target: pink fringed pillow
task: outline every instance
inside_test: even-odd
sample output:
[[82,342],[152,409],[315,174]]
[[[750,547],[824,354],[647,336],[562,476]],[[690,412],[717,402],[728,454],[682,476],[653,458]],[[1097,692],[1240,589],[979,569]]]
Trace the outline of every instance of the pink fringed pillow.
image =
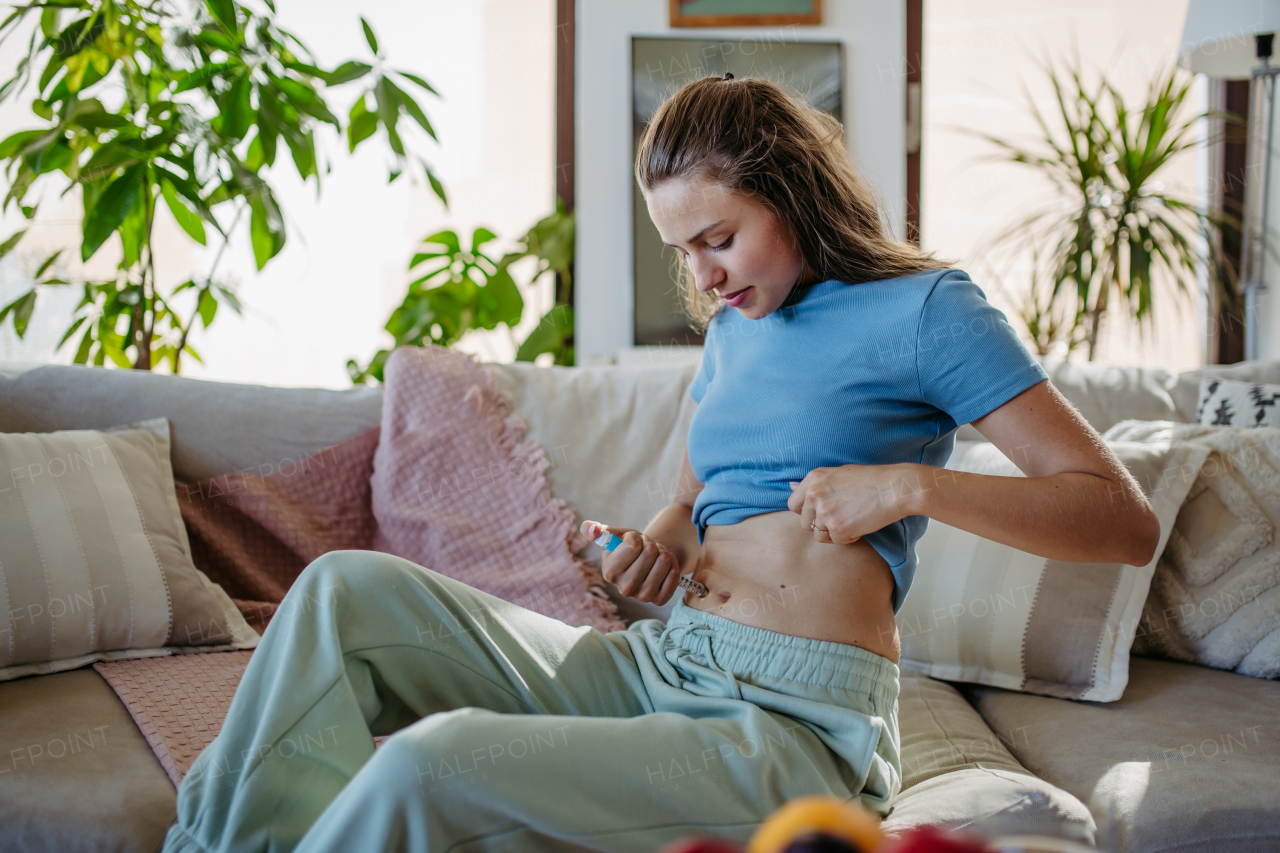
[[437,346],[398,348],[386,362],[382,427],[371,480],[373,512],[378,524],[372,548],[402,557],[508,601],[576,626],[590,625],[606,632],[626,628],[602,587],[598,570],[574,554],[587,543],[575,527],[572,511],[550,494],[543,476],[549,462],[535,441],[520,441],[528,426],[514,415],[509,397],[495,388],[494,375],[471,355]]

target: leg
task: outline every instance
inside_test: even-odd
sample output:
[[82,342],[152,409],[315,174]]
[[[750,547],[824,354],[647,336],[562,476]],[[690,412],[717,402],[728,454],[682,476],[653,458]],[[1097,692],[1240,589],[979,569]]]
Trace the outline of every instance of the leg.
[[839,783],[839,761],[804,724],[739,701],[735,717],[695,719],[667,711],[626,718],[502,714],[470,707],[431,715],[390,738],[315,823],[296,849],[297,853],[344,853],[351,850],[493,853],[500,851],[605,851],[609,853],[653,853],[664,844],[687,834],[711,834],[744,842],[767,814],[793,796],[820,792],[848,796]]
[[347,551],[330,553],[313,562],[294,583],[249,663],[219,736],[197,759],[178,791],[178,820],[166,839],[165,850],[290,850],[374,752],[373,735],[387,734],[433,713],[469,706],[511,714],[541,714],[630,716],[650,711],[628,642],[620,636],[566,625],[399,558],[377,552]]
[[653,712],[620,718],[503,714],[473,707],[437,713],[399,732],[368,762],[301,840],[297,853],[352,850],[483,851],[604,851],[608,853],[651,853],[678,836],[707,833],[745,842],[764,817],[792,797],[825,793],[858,801],[884,814],[900,785],[896,715],[897,667],[881,657],[853,647],[796,638],[744,626],[678,604],[666,626],[652,620],[617,635],[630,643]]

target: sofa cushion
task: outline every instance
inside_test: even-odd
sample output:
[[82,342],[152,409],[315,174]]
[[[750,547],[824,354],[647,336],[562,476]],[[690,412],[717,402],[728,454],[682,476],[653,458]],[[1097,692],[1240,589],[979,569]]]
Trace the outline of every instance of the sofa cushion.
[[[1124,692],[1130,647],[1158,557],[1139,567],[1117,562],[1072,562],[1045,558],[933,520],[917,545],[919,563],[913,587],[896,617],[902,643],[902,666],[944,679],[980,683],[1065,698],[1115,702]],[[1108,431],[1106,445],[1128,469],[1148,499],[1160,523],[1161,537],[1154,554],[1160,553],[1196,471],[1207,455],[1209,449],[1160,435],[1133,441],[1113,441]],[[1026,476],[999,448],[988,442],[958,442],[946,469],[1013,478]]]
[[56,674],[24,678],[0,684],[0,828],[0,853],[61,853],[157,850],[176,815],[176,790],[115,693],[93,669],[85,668]]
[[1029,773],[1011,754],[1003,741],[1020,737],[1020,731],[995,733],[952,685],[906,670],[901,670],[898,719],[901,742],[902,791],[883,827],[892,834],[924,823],[951,829],[965,828],[994,835],[1042,834],[1091,844],[1095,825],[1086,807],[1074,797]]
[[18,364],[0,364],[0,432],[39,432],[69,429],[99,429],[160,417],[168,418],[172,428],[172,459],[175,478],[183,482],[196,482],[236,470],[264,475],[380,424],[381,389],[364,387],[341,391],[301,388],[282,388],[214,382],[145,372],[82,366]]
[[1104,705],[1055,699],[987,687],[961,685],[961,689],[995,731],[1019,733],[1005,743],[1025,768],[1088,804],[1098,824],[1099,845],[1119,853],[1276,850],[1280,845],[1280,787],[1276,783],[1280,759],[1280,683],[1170,661],[1133,657],[1128,687],[1120,701]]
[[160,418],[115,430],[70,430],[47,433],[0,433],[0,469],[8,474],[0,484],[0,638],[0,680],[76,668],[93,661],[256,646],[258,637],[225,593],[194,566],[168,460],[169,442],[167,420]]
[[1222,425],[1246,428],[1261,427],[1280,428],[1280,411],[1276,408],[1280,395],[1280,385],[1241,382],[1230,380],[1203,378],[1200,383],[1199,402],[1197,406],[1198,423],[1208,425]]
[[[1280,429],[1132,421],[1119,424],[1106,435],[1143,441],[1158,437],[1178,443],[1193,443],[1211,448],[1180,509],[1156,568],[1133,644],[1133,650],[1265,678],[1280,676],[1280,545],[1275,536],[1275,523],[1280,520]],[[1193,470],[1187,467],[1182,476],[1189,480]]]
[[[1280,360],[1246,362],[1229,365],[1212,365],[1178,374],[1176,381],[1170,392],[1178,413],[1177,417],[1170,418],[1185,423],[1198,423],[1201,381],[1206,378],[1251,383],[1261,383],[1280,384]],[[1147,419],[1134,414],[1126,417],[1138,419]]]

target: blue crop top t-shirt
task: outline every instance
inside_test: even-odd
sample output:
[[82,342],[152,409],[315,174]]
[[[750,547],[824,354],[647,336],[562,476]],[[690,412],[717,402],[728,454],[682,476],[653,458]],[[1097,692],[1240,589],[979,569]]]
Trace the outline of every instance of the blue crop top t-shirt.
[[[1047,377],[1000,311],[988,303],[983,292],[963,271],[947,269],[852,285],[833,279],[794,291],[778,310],[758,320],[745,319],[736,308],[723,307],[708,327],[701,367],[688,392],[699,405],[690,424],[687,449],[694,474],[704,486],[692,509],[701,544],[707,525],[731,525],[753,515],[787,509],[791,481],[799,481],[815,467],[910,462],[943,468],[953,451],[955,429],[990,412]],[[913,579],[917,561],[915,546],[930,519],[912,515],[863,536],[888,562],[895,578],[894,611],[898,612]]]

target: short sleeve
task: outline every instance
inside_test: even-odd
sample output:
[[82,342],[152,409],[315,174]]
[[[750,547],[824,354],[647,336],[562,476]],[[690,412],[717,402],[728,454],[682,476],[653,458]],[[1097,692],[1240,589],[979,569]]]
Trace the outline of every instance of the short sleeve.
[[713,378],[715,373],[714,356],[714,322],[708,327],[704,342],[700,369],[689,387],[688,394],[700,405],[708,385]]
[[924,401],[947,413],[957,425],[969,423],[989,413],[1032,386],[1048,378],[1047,373],[1021,341],[1003,312],[989,304],[983,291],[961,271],[953,270],[941,276],[924,301],[917,338],[917,363],[920,392]]

